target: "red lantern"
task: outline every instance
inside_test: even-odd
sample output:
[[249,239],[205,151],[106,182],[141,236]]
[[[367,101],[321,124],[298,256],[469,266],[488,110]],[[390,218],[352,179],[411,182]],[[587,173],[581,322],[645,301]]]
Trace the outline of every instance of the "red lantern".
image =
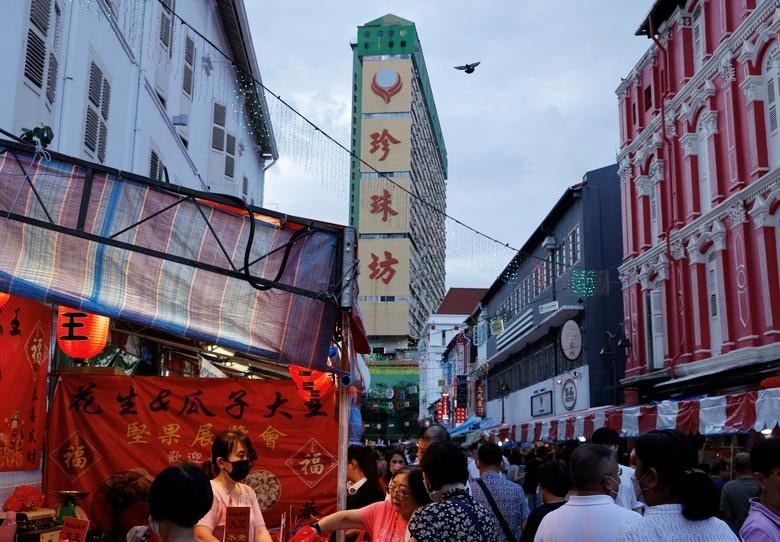
[[333,392],[335,388],[332,377],[329,373],[308,369],[291,364],[289,367],[291,378],[297,385],[299,395],[306,401],[317,400],[322,401]]
[[9,293],[0,292],[0,307],[1,307],[6,304],[10,297]]
[[59,305],[57,323],[57,340],[59,348],[70,357],[76,359],[85,359],[93,357],[102,352],[107,342],[110,318],[97,315]]

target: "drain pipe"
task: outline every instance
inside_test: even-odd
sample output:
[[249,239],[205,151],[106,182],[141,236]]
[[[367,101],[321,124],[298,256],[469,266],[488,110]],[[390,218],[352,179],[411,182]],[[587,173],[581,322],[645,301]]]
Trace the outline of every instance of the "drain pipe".
[[657,39],[651,13],[648,17],[649,29],[649,36],[664,56],[664,86],[660,104],[661,114],[662,138],[669,152],[664,163],[668,163],[669,172],[667,196],[667,208],[669,212],[669,219],[665,224],[664,230],[667,256],[670,266],[670,285],[672,292],[672,308],[670,312],[674,315],[675,329],[678,340],[671,355],[670,366],[670,378],[675,377],[677,363],[681,354],[683,341],[682,324],[682,307],[678,307],[676,261],[672,256],[670,236],[677,215],[675,182],[676,174],[676,157],[672,142],[667,133],[665,100],[670,95],[670,81],[669,54],[668,49]]

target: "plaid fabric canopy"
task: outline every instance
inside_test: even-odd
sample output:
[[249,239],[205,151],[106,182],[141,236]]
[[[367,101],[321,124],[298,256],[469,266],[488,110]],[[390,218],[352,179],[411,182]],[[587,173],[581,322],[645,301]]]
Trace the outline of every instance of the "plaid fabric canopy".
[[0,290],[40,301],[77,308],[260,357],[275,362],[323,368],[339,310],[340,286],[356,266],[341,254],[347,228],[289,217],[252,208],[252,219],[239,201],[149,180],[58,155],[50,159],[36,155],[17,144],[3,142],[0,157]]

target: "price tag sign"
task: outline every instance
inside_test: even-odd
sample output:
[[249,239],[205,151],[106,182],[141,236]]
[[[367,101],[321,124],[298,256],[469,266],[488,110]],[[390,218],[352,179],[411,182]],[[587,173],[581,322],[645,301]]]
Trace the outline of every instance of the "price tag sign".
[[248,539],[250,520],[250,507],[243,507],[227,506],[226,512],[225,536],[223,542],[249,542]]
[[59,537],[59,542],[85,542],[89,525],[89,520],[66,516],[64,518],[62,528]]

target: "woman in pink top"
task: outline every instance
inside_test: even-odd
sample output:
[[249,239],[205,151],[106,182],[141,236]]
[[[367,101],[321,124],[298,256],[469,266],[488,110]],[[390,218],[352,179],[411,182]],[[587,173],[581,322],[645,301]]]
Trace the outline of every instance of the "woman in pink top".
[[418,467],[409,465],[402,468],[396,472],[389,485],[390,499],[374,503],[359,509],[340,511],[322,518],[311,526],[318,534],[326,534],[341,529],[355,529],[368,531],[372,542],[403,542],[405,539],[407,524],[414,511],[419,507],[431,501],[423,483],[422,472]]
[[250,440],[245,433],[237,431],[224,431],[216,436],[212,444],[212,455],[210,465],[214,477],[211,481],[214,498],[211,508],[198,522],[195,528],[195,536],[199,542],[223,542],[226,519],[227,506],[250,507],[250,521],[247,542],[272,542],[272,538],[266,527],[254,490],[249,485],[238,483],[246,478],[257,456]]

